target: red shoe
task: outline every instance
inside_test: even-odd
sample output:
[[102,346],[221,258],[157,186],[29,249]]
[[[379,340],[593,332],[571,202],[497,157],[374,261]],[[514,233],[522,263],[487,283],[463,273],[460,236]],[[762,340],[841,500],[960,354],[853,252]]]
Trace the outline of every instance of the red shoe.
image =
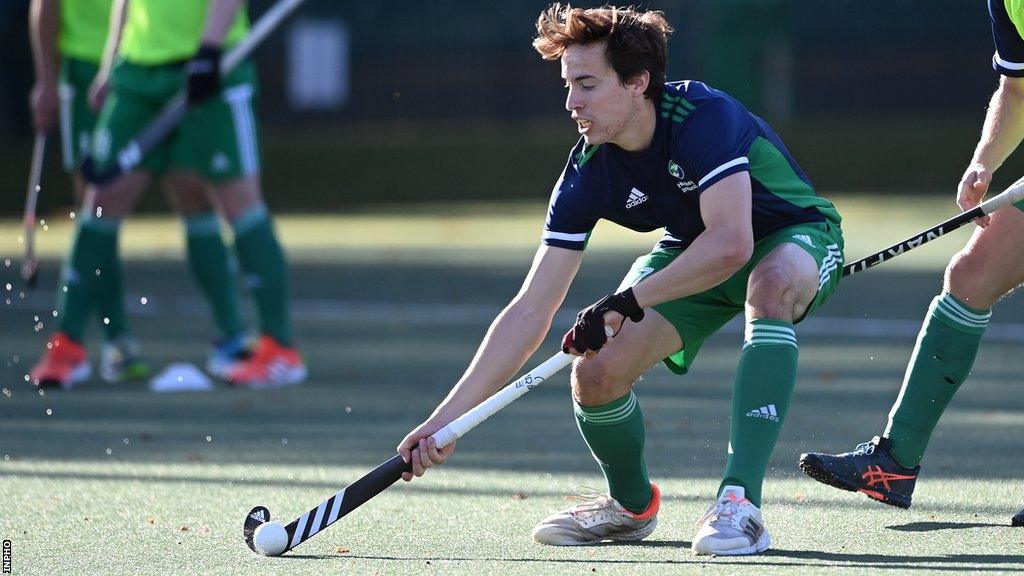
[[227,373],[226,380],[234,386],[253,388],[273,388],[299,384],[307,378],[307,370],[296,348],[284,347],[269,335],[263,335],[256,344],[252,356],[240,362]]
[[88,379],[91,374],[91,367],[84,347],[61,332],[57,332],[47,344],[47,350],[42,357],[31,370],[30,379],[38,387],[52,387],[59,386],[65,389],[70,389],[77,383]]

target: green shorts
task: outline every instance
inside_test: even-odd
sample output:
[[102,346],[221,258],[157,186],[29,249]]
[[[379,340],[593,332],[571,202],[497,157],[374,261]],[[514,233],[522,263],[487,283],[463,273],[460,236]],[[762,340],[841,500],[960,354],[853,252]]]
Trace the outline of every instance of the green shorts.
[[[254,104],[257,96],[255,66],[246,61],[223,78],[221,93],[190,111],[176,130],[162,143],[142,160],[138,168],[159,174],[172,170],[194,171],[214,182],[222,182],[259,173],[260,165]],[[116,155],[140,130],[150,123],[168,101],[184,86],[185,76],[182,64],[142,66],[120,60],[111,73],[110,94],[99,116],[92,140],[92,154],[101,171],[115,161]]]
[[61,66],[58,91],[60,103],[60,130],[63,165],[66,170],[73,171],[88,152],[92,134],[96,121],[96,115],[88,105],[88,91],[92,81],[98,72],[98,65],[73,58],[64,57],[61,62]]
[[1024,211],[1024,199],[1013,204],[1014,206],[1023,211]]
[[[818,307],[835,291],[842,274],[844,243],[841,228],[827,223],[810,223],[787,227],[757,242],[751,258],[739,271],[719,285],[703,292],[657,305],[652,307],[676,328],[684,344],[684,348],[663,360],[669,369],[678,374],[686,374],[704,341],[734,317],[744,311],[749,276],[755,266],[777,246],[788,243],[801,247],[814,258],[819,268],[820,282],[818,291],[804,317]],[[635,285],[652,273],[662,269],[681,254],[682,250],[658,250],[637,259],[618,290]]]

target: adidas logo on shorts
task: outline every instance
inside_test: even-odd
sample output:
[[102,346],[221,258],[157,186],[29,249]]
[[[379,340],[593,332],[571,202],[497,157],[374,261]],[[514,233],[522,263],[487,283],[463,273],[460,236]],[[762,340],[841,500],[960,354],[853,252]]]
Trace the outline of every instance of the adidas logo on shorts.
[[779,418],[774,404],[770,404],[750,411],[746,414],[747,417],[762,418],[775,422],[779,422]]

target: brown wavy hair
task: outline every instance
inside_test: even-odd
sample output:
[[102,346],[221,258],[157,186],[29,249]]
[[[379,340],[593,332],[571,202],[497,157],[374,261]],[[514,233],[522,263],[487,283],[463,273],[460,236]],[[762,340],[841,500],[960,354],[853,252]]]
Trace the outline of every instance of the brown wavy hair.
[[568,4],[553,3],[539,15],[536,25],[537,33],[532,45],[545,60],[558,60],[568,47],[575,44],[583,45],[604,41],[606,58],[622,84],[646,70],[650,76],[649,86],[644,94],[648,98],[656,98],[663,89],[667,56],[667,40],[673,30],[661,11],[639,11],[632,7],[622,8],[610,6],[588,9],[574,8]]

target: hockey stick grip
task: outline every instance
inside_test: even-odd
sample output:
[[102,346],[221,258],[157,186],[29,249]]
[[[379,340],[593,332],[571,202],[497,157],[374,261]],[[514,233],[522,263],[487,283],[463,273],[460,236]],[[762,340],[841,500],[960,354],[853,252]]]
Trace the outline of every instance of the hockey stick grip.
[[958,229],[980,217],[991,213],[1007,205],[1024,200],[1024,178],[1021,178],[1001,193],[993,197],[974,208],[952,217],[916,235],[866,257],[844,266],[843,271],[843,277],[858,273],[920,246],[943,235]]

